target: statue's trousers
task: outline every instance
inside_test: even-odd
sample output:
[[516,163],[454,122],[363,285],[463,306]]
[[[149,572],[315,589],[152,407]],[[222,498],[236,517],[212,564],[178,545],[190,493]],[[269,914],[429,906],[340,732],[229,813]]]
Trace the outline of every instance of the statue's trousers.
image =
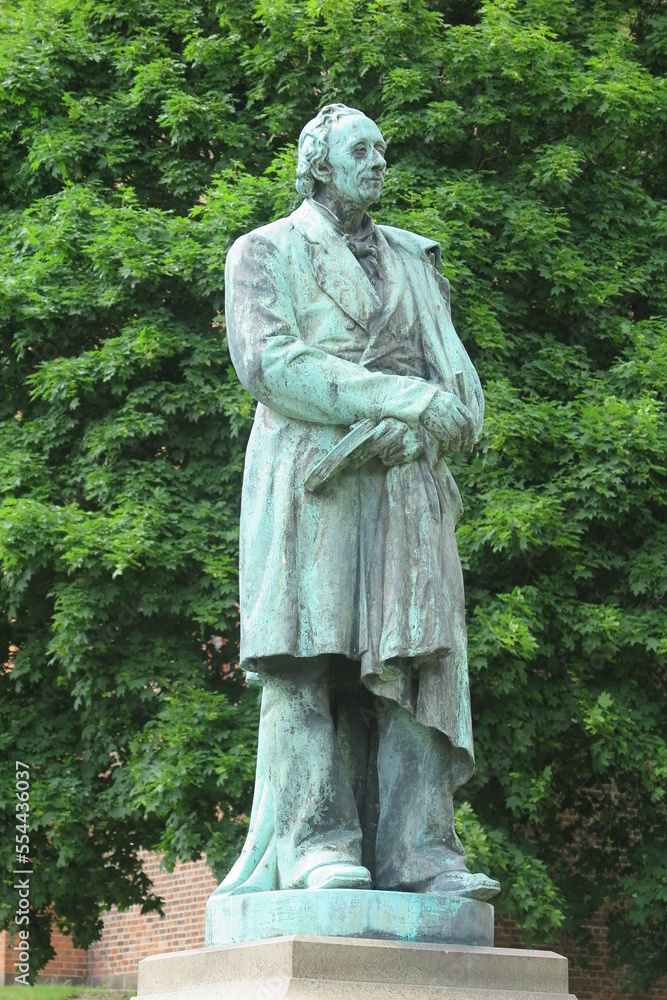
[[406,710],[392,701],[374,698],[343,665],[340,658],[322,656],[311,659],[278,658],[262,663],[260,676],[264,687],[261,722],[265,774],[274,807],[275,839],[280,888],[298,888],[318,865],[341,861],[369,866],[379,889],[409,889],[445,871],[464,869],[466,856],[454,830],[451,769],[452,746],[440,731],[418,724]]

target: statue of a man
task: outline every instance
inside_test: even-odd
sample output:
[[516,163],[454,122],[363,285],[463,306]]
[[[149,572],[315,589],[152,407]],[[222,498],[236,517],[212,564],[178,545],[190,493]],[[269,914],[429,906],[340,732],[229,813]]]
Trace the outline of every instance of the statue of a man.
[[446,893],[484,900],[499,890],[497,882],[467,870],[465,853],[455,831],[452,795],[474,772],[462,575],[454,533],[462,504],[445,456],[472,448],[483,423],[483,396],[477,374],[451,323],[448,282],[438,273],[439,245],[410,232],[374,224],[366,210],[380,197],[385,177],[385,142],[377,125],[356,109],[330,104],[305,126],[299,141],[297,190],[305,199],[295,212],[236,241],[226,263],[226,321],[231,357],[240,380],[259,402],[245,462],[240,539],[241,662],[263,687],[257,779],[249,835],[242,855],[218,891],[234,893],[271,889],[358,888]]

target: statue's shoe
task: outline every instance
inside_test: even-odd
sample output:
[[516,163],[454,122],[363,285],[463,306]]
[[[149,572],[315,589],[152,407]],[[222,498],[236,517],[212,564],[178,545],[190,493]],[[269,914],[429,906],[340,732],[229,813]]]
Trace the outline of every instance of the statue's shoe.
[[425,883],[418,891],[431,893],[444,894],[479,900],[487,900],[499,893],[501,888],[498,882],[481,873],[471,873],[466,871],[452,870],[443,873]]
[[370,889],[372,885],[371,873],[364,867],[342,862],[324,864],[317,867],[308,874],[305,881],[305,889]]

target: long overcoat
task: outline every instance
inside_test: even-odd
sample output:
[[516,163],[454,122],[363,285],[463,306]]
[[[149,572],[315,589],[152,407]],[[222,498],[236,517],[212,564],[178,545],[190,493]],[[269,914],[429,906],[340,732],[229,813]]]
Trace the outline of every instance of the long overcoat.
[[[454,529],[462,509],[459,492],[442,457],[433,471],[438,481],[438,543],[403,511],[404,537],[395,539],[379,574],[386,587],[383,636],[371,636],[359,623],[359,609],[378,601],[378,595],[365,593],[369,570],[364,570],[365,489],[364,469],[342,472],[318,493],[309,493],[303,485],[314,465],[362,418],[395,417],[414,427],[438,388],[463,395],[480,431],[483,419],[483,396],[477,374],[451,322],[448,284],[433,265],[437,244],[412,233],[390,227],[378,227],[394,269],[382,301],[335,225],[308,199],[292,215],[240,237],[229,252],[226,265],[226,320],[231,359],[242,383],[258,401],[245,464],[240,532],[241,661],[249,672],[260,659],[287,654],[299,658],[334,652],[362,662],[362,677],[371,690],[392,696],[391,684],[383,684],[383,664],[416,657],[421,668],[417,703],[405,705],[420,723],[442,730],[460,752],[455,785],[464,782],[472,772],[473,760],[462,580]],[[407,295],[420,327],[427,378],[418,378],[367,369],[358,347],[373,337]],[[403,633],[397,648],[390,629],[402,599],[415,601],[415,586],[418,597],[414,641]],[[406,466],[385,470],[389,507],[397,489],[404,505]],[[444,567],[436,595],[432,595],[433,547]],[[368,662],[367,652],[374,641],[377,662]]]
[[[484,400],[477,374],[451,323],[448,282],[436,271],[438,245],[411,232],[378,226],[388,272],[380,299],[338,228],[308,199],[292,215],[245,235],[232,246],[226,262],[226,323],[232,361],[242,383],[259,402],[246,454],[240,537],[241,662],[250,675],[259,660],[280,655],[303,657],[335,652],[360,661],[362,679],[369,688],[404,705],[421,724],[440,729],[451,741],[451,790],[469,779],[474,765],[468,681],[463,584],[454,531],[462,510],[460,494],[443,458],[427,470],[424,459],[385,470],[377,458],[353,471],[347,468],[316,494],[307,492],[303,483],[316,465],[359,419],[395,417],[414,427],[438,388],[456,393],[472,412],[478,434],[483,424]],[[261,725],[255,791],[248,835],[242,853],[215,895],[266,891],[279,888],[273,810],[266,774]],[[400,314],[401,321],[418,326],[426,378],[407,377],[365,366],[367,349]],[[414,703],[393,664],[411,660],[418,668],[418,696]]]

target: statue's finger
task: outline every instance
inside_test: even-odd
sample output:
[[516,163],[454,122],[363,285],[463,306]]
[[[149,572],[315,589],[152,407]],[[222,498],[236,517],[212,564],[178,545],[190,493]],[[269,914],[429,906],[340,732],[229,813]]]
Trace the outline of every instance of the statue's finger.
[[455,411],[452,417],[452,431],[462,437],[465,435],[468,426],[468,422],[462,415]]
[[404,431],[403,426],[397,422],[394,426],[389,426],[381,435],[377,437],[374,443],[380,450],[385,449],[397,442],[403,441]]

